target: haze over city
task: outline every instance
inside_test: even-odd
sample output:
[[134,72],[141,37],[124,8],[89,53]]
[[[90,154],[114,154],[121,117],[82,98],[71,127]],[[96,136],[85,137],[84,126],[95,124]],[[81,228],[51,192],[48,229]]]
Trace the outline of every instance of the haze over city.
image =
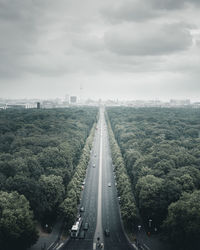
[[38,0],[0,0],[0,29],[1,33],[0,48],[0,98],[54,98],[63,96],[67,93],[71,95],[80,95],[84,98],[103,99],[159,99],[168,100],[172,98],[189,99],[193,101],[199,101],[200,91],[199,77],[200,71],[200,22],[199,15],[200,5],[198,0],[104,0],[100,1],[88,0],[61,0],[57,1],[49,0],[42,1]]

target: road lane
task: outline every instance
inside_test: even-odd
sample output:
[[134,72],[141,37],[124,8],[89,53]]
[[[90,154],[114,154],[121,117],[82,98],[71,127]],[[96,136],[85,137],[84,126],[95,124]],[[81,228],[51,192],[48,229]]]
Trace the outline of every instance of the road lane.
[[[98,170],[99,170],[98,166],[99,162],[99,146],[100,136],[99,129],[97,129],[95,133],[95,135],[93,145],[91,152],[90,160],[88,166],[84,188],[81,199],[80,208],[82,205],[85,209],[85,210],[82,214],[83,222],[83,226],[85,222],[89,223],[89,227],[87,231],[86,232],[85,239],[70,239],[68,243],[61,248],[61,249],[68,250],[87,250],[91,249],[92,250],[94,234],[96,226],[97,211],[97,207],[98,181],[99,175]],[[99,127],[100,122],[99,120],[97,127]],[[95,164],[95,167],[93,167],[93,164]]]
[[98,188],[98,198],[97,215],[97,222],[94,239],[93,249],[95,249],[97,248],[97,244],[101,244],[103,243],[103,239],[102,222],[102,142],[103,138],[102,119],[103,114],[101,110],[100,113],[100,129],[99,127],[100,133],[100,143],[99,160],[99,171]]
[[[107,127],[104,116],[104,110],[100,108],[100,117],[94,140],[93,147],[87,173],[86,181],[81,200],[81,206],[85,206],[85,211],[82,216],[83,218],[83,224],[88,221],[89,227],[85,239],[81,240],[77,239],[68,241],[70,242],[61,249],[68,250],[89,250],[100,249],[93,243],[96,243],[98,237],[100,237],[100,241],[104,243],[104,250],[125,250],[134,249],[127,240],[122,227],[120,217],[119,206],[117,196],[117,191],[115,185],[115,181],[113,172],[111,155],[108,137]],[[110,236],[106,237],[104,233],[105,228],[110,230]],[[109,188],[108,183],[112,183]],[[94,163],[96,167],[92,167]]]
[[[112,161],[110,148],[108,135],[107,126],[104,117],[103,119],[104,126],[103,133],[103,170],[102,168],[103,176],[103,192],[102,196],[103,202],[103,212],[102,210],[103,218],[103,229],[109,229],[110,233],[110,236],[104,238],[104,246],[106,250],[120,250],[127,249],[125,250],[134,249],[128,241],[124,233],[121,222],[117,195],[117,191],[115,186],[115,182],[112,164]],[[108,183],[111,183],[111,186],[109,187]]]

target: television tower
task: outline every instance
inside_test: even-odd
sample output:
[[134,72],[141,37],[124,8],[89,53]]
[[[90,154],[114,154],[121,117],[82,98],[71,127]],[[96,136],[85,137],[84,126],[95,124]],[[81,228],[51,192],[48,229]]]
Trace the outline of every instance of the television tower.
[[83,100],[82,99],[83,88],[82,84],[80,84],[80,87],[79,100],[81,104]]

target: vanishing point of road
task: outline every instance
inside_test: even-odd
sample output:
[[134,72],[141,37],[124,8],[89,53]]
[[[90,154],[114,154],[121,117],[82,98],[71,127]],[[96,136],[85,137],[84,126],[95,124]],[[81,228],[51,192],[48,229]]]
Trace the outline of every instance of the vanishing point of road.
[[[117,193],[113,171],[107,128],[104,115],[104,109],[100,107],[100,117],[98,122],[94,140],[90,160],[87,171],[85,184],[80,205],[84,207],[84,211],[82,214],[83,226],[85,222],[89,223],[89,228],[86,232],[85,239],[70,239],[68,243],[64,245],[61,249],[68,250],[98,250],[98,243],[103,243],[103,249],[108,250],[125,250],[134,249],[125,236],[121,222],[118,202]],[[109,228],[110,236],[105,236],[104,231]]]

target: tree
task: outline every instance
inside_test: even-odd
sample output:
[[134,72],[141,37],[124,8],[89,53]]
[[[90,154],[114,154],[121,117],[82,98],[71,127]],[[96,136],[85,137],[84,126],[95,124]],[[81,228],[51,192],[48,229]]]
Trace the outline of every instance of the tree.
[[178,249],[190,249],[197,250],[199,249],[200,241],[199,234],[200,236],[200,191],[196,191],[190,194],[186,193],[185,192],[182,196],[178,201],[171,204],[168,209],[168,215],[166,219],[163,224],[163,227],[169,239],[176,245]]
[[41,194],[40,201],[42,205],[41,207],[42,211],[41,212],[44,217],[45,215],[45,220],[50,220],[53,214],[54,217],[56,209],[60,204],[63,200],[65,192],[65,191],[62,178],[60,176],[50,175],[48,176],[42,175],[39,180],[40,190]]
[[60,214],[64,220],[65,223],[67,228],[69,229],[72,225],[74,223],[77,212],[77,203],[76,192],[74,190],[70,190],[68,193],[69,196],[62,202],[59,208],[60,212]]
[[155,222],[160,223],[160,221],[163,217],[163,211],[165,208],[165,203],[163,203],[161,193],[162,191],[163,179],[156,177],[152,175],[149,175],[142,177],[138,182],[136,186],[136,193],[137,195],[139,208],[142,216],[147,220],[150,216]]
[[16,249],[25,249],[29,247],[36,242],[38,238],[38,234],[36,228],[35,222],[33,220],[33,214],[30,210],[29,202],[27,200],[23,195],[19,195],[17,192],[13,192],[9,193],[1,191],[0,194],[0,241],[1,249],[9,250]]

